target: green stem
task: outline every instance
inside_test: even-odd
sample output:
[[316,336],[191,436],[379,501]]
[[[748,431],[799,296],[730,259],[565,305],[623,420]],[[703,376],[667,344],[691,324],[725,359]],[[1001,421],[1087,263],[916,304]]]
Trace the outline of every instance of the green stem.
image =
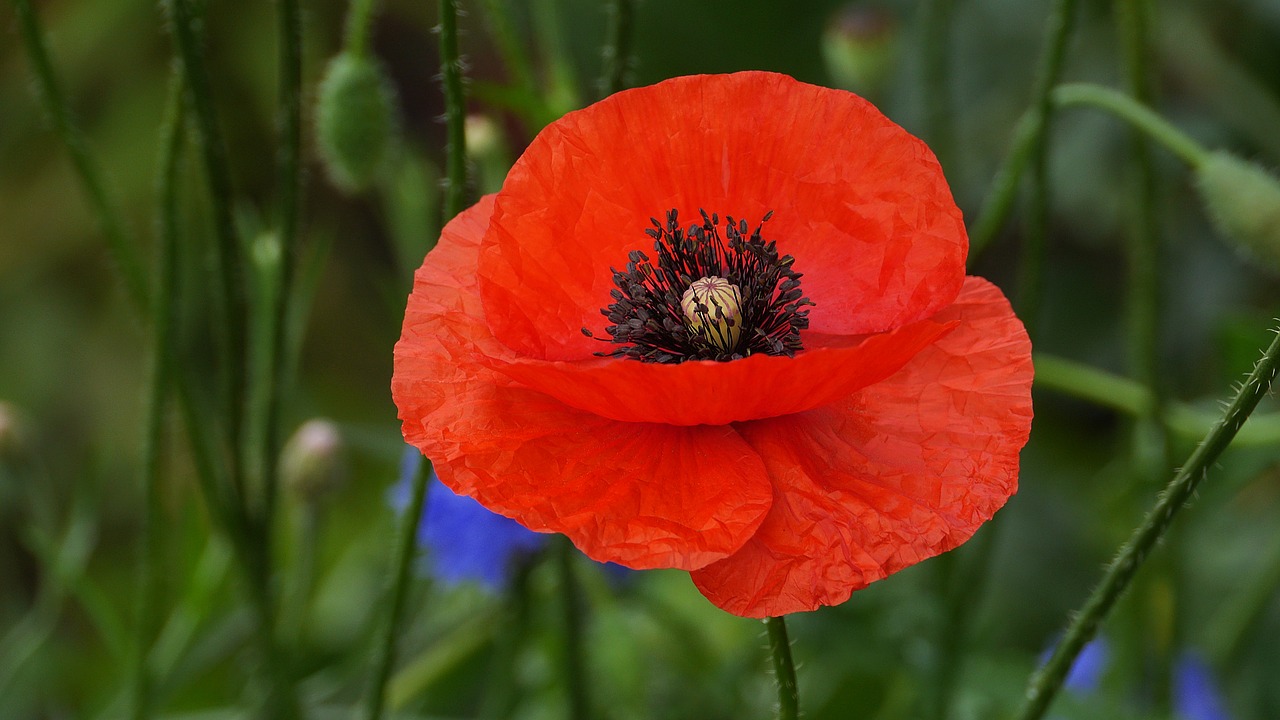
[[[1154,399],[1153,394],[1143,385],[1089,366],[1052,355],[1037,353],[1034,360],[1036,369],[1036,388],[1056,391],[1139,418],[1148,415]],[[1170,402],[1162,416],[1170,431],[1183,438],[1194,439],[1202,437],[1216,420],[1217,416],[1182,403]],[[1280,444],[1280,413],[1255,413],[1248,425],[1241,430],[1234,440],[1236,446],[1270,446]]]
[[[1164,402],[1159,380],[1161,376],[1158,351],[1159,294],[1158,271],[1158,237],[1155,219],[1155,179],[1148,140],[1135,128],[1130,136],[1138,175],[1132,181],[1131,204],[1134,209],[1133,225],[1128,236],[1128,303],[1131,338],[1131,364],[1135,378],[1153,391],[1154,402],[1145,420],[1150,421],[1160,414]],[[1147,61],[1148,31],[1146,0],[1116,0],[1116,11],[1124,53],[1127,84],[1134,97],[1145,103],[1148,98],[1149,74]]]
[[108,247],[120,270],[127,294],[136,307],[145,313],[148,305],[148,288],[137,252],[137,242],[125,229],[117,208],[108,198],[100,173],[89,152],[85,139],[75,124],[71,109],[54,72],[42,30],[29,0],[13,0],[19,21],[18,28],[36,78],[39,94],[57,132],[71,157],[74,167],[107,242]]
[[1212,465],[1228,446],[1274,382],[1280,357],[1280,327],[1275,338],[1237,393],[1222,416],[1161,494],[1155,505],[1109,565],[1101,582],[1068,624],[1062,639],[1045,665],[1033,675],[1026,694],[1026,700],[1016,716],[1019,720],[1039,720],[1045,713],[1082,648],[1094,636],[1099,625],[1128,586],[1138,568],[1168,529],[1173,518],[1192,496]]
[[344,38],[344,50],[351,55],[358,57],[364,57],[368,54],[368,50],[374,5],[374,0],[351,0]]
[[214,106],[210,79],[199,32],[201,21],[193,7],[193,0],[166,0],[172,18],[170,24],[176,43],[189,103],[193,113],[213,212],[218,264],[217,274],[221,285],[221,319],[225,336],[221,354],[227,377],[227,430],[232,470],[230,478],[241,507],[247,507],[243,483],[242,431],[246,382],[247,313],[248,303],[241,252],[232,214],[232,195],[226,148],[219,128]]
[[[1127,236],[1127,310],[1131,374],[1150,391],[1152,400],[1132,428],[1131,454],[1135,477],[1145,485],[1168,476],[1172,469],[1170,430],[1161,420],[1166,404],[1159,358],[1159,239],[1155,215],[1155,180],[1149,140],[1134,127],[1129,133],[1134,162],[1132,174],[1127,180],[1131,223]],[[1142,620],[1132,624],[1142,632],[1152,669],[1152,694],[1157,714],[1169,715],[1173,652],[1162,644],[1176,635],[1178,622],[1168,613],[1158,611],[1172,599],[1173,612],[1177,612],[1176,577],[1178,543],[1173,542],[1140,590]],[[1133,97],[1146,104],[1150,100],[1148,51],[1149,31],[1147,0],[1115,0],[1114,7],[1123,59],[1122,66],[1126,86]]]
[[1203,633],[1214,666],[1223,667],[1232,666],[1247,643],[1265,635],[1256,629],[1257,624],[1266,614],[1280,588],[1280,536],[1277,536],[1262,563],[1248,577],[1249,584],[1241,591],[1223,602]]
[[457,0],[440,0],[439,6],[440,20],[440,57],[444,87],[447,144],[445,190],[443,206],[443,218],[445,223],[463,210],[466,183],[464,115],[465,109],[465,100],[458,39],[458,19]]
[[774,676],[778,691],[779,703],[776,716],[778,720],[799,720],[798,688],[785,621],[784,617],[770,617],[765,620],[773,666]]
[[377,720],[382,717],[386,699],[386,688],[394,662],[396,645],[414,558],[419,530],[425,505],[427,486],[430,475],[428,462],[421,462],[413,478],[410,500],[405,509],[396,543],[392,577],[387,592],[387,620],[375,664],[375,672],[372,684],[368,692],[364,717],[368,720]]
[[936,642],[939,649],[934,665],[932,681],[926,695],[926,716],[939,720],[947,718],[952,705],[957,681],[967,658],[964,647],[969,635],[970,624],[989,577],[994,549],[1003,515],[998,514],[967,542],[964,550],[951,551],[936,559],[938,592],[945,600],[945,608]]
[[1002,228],[1012,207],[1019,180],[1028,163],[1041,155],[1047,130],[1050,107],[1050,93],[1060,77],[1067,43],[1074,25],[1076,0],[1056,0],[1046,28],[1046,42],[1039,63],[1033,91],[1033,102],[1019,121],[1015,131],[1013,146],[995,177],[991,191],[970,232],[970,264]]
[[493,37],[504,66],[511,75],[515,85],[531,97],[538,93],[532,63],[519,38],[514,29],[514,24],[511,19],[506,0],[484,0],[485,11]]
[[158,182],[160,203],[159,221],[160,237],[157,246],[157,277],[152,330],[153,341],[144,448],[143,485],[144,504],[140,530],[142,541],[139,551],[137,614],[133,663],[133,719],[140,720],[150,717],[153,711],[153,682],[147,660],[156,629],[159,601],[159,582],[155,566],[157,553],[161,545],[159,480],[166,404],[176,349],[172,340],[178,319],[174,293],[177,286],[178,266],[177,260],[178,238],[177,216],[178,174],[183,135],[181,80],[174,78],[162,133],[163,141]]
[[576,551],[566,537],[557,538],[556,558],[560,577],[560,583],[563,641],[561,660],[562,670],[569,702],[569,719],[574,720],[585,720],[590,717],[590,706],[583,653],[583,641],[581,601],[573,565]]
[[536,555],[520,559],[507,589],[500,621],[501,626],[496,632],[496,646],[491,664],[485,697],[478,716],[482,720],[494,720],[510,717],[516,700],[518,652],[529,620],[530,577],[535,566]]
[[951,69],[953,65],[951,57],[951,31],[954,13],[954,0],[927,0],[923,5],[922,61],[923,69],[923,85],[925,112],[924,124],[926,136],[930,146],[942,167],[953,179],[959,177],[955,154],[954,107],[952,100]]
[[1193,168],[1198,169],[1209,156],[1209,152],[1188,136],[1145,106],[1128,95],[1106,87],[1089,83],[1071,83],[1059,86],[1052,92],[1052,101],[1059,106],[1089,106],[1105,110],[1126,121],[1158,142]]
[[298,0],[279,0],[280,64],[280,118],[281,136],[278,160],[278,180],[280,188],[279,223],[279,256],[270,301],[271,324],[268,336],[266,374],[263,379],[264,391],[263,443],[260,455],[263,499],[261,540],[269,557],[278,486],[278,457],[280,453],[280,420],[282,400],[289,383],[291,366],[288,361],[287,342],[294,270],[299,254],[297,247],[301,188],[302,63],[301,54],[302,31]]
[[625,77],[631,58],[635,7],[634,0],[614,0],[611,4],[608,38],[603,50],[603,71],[600,84],[602,95],[606,97],[626,88]]

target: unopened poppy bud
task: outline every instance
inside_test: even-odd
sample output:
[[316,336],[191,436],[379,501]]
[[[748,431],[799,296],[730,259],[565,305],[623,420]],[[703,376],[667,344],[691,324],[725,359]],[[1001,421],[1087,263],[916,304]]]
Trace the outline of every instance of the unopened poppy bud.
[[1257,165],[1223,151],[1218,151],[1209,154],[1197,171],[1197,182],[1201,196],[1215,225],[1225,238],[1248,256],[1275,271],[1280,271],[1280,180]]
[[320,154],[331,180],[344,191],[357,192],[367,187],[386,160],[398,125],[395,114],[393,91],[381,68],[371,59],[344,53],[330,61],[319,89],[317,120],[317,132]]
[[323,419],[312,419],[303,424],[286,443],[281,460],[281,476],[285,486],[298,498],[309,503],[317,502],[340,486],[345,478],[345,446],[338,428],[333,422]]
[[725,352],[729,352],[737,346],[741,331],[741,297],[739,288],[725,279],[713,275],[694,281],[682,295],[681,306],[689,329],[699,334],[710,344]]
[[845,6],[832,17],[822,38],[821,47],[824,62],[834,84],[838,87],[865,95],[874,95],[882,86],[892,67],[897,30],[893,15],[881,8],[858,3]]

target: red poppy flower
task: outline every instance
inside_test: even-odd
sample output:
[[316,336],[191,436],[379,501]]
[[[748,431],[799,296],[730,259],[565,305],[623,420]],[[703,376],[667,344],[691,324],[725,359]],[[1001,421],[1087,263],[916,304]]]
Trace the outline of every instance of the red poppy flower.
[[615,95],[546,127],[512,169],[502,189],[453,219],[417,273],[395,359],[392,387],[406,439],[432,459],[443,483],[534,530],[564,532],[587,556],[636,568],[681,567],[712,602],[731,613],[759,618],[841,603],[857,588],[964,542],[1016,489],[1019,452],[1029,435],[1032,370],[1028,337],[998,288],[963,273],[968,236],[933,153],[859,97],[766,72],[680,78]]

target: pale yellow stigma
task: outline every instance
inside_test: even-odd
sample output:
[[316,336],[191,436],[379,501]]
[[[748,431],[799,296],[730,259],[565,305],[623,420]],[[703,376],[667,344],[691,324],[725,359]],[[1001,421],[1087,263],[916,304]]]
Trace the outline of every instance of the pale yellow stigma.
[[741,296],[739,288],[725,279],[715,276],[710,276],[695,280],[683,294],[681,304],[687,326],[691,331],[700,335],[709,343],[724,352],[729,352],[737,346],[741,331]]

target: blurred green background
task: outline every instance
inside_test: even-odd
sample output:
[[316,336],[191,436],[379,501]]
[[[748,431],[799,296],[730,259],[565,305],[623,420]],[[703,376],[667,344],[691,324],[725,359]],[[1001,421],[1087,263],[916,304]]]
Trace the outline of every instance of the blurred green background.
[[[98,718],[124,715],[133,617],[148,333],[131,309],[64,147],[38,101],[10,4],[0,14],[0,495],[0,718]],[[369,192],[348,195],[330,183],[314,149],[313,105],[324,64],[341,50],[344,3],[304,6],[305,162],[302,277],[307,299],[296,377],[283,409],[286,433],[317,415],[336,421],[347,446],[344,483],[323,509],[314,597],[300,610],[300,693],[314,717],[349,717],[366,684],[396,517],[385,499],[396,478],[401,442],[388,388],[409,276],[437,234],[444,137],[434,3],[386,0],[375,14],[371,46],[389,76],[401,117],[399,147]],[[1018,495],[970,545],[856,593],[849,603],[792,618],[803,710],[808,718],[920,718],[948,671],[958,679],[949,718],[1002,718],[1020,699],[1028,675],[1169,475],[1150,459],[1151,438],[1116,411],[1040,387]],[[955,140],[938,153],[966,218],[976,215],[1026,106],[1050,1],[811,2],[641,0],[636,8],[631,85],[683,74],[765,69],[864,93],[900,125],[927,138],[939,88],[926,91],[924,7],[947,8],[944,126]],[[1280,443],[1264,439],[1229,450],[1103,630],[1111,653],[1098,688],[1067,692],[1052,713],[1061,718],[1168,718],[1169,666],[1190,652],[1207,660],[1231,719],[1280,718]],[[773,700],[760,624],[715,611],[680,572],[649,572],[614,585],[583,559],[587,665],[600,718],[764,718]],[[1094,110],[1066,109],[1052,126],[1049,247],[1043,304],[1031,319],[1037,351],[1130,376],[1124,236],[1134,214],[1129,129]],[[1276,272],[1240,253],[1213,230],[1183,165],[1158,148],[1154,151],[1161,389],[1209,418],[1257,357],[1280,306]],[[538,564],[530,573],[528,608],[512,620],[511,602],[474,586],[447,589],[424,578],[414,584],[392,692],[392,709],[406,717],[473,717],[491,711],[498,658],[511,656],[510,696],[498,716],[563,718],[566,698],[557,677],[556,573]],[[37,3],[58,75],[113,198],[134,233],[153,245],[159,132],[174,52],[156,2],[45,0]],[[161,668],[162,716],[238,718],[252,705],[256,656],[228,545],[211,530],[181,431],[173,431],[165,463],[162,617],[152,664]],[[1273,0],[1172,0],[1151,4],[1150,68],[1156,109],[1197,140],[1273,167],[1280,163],[1280,3]],[[464,0],[462,45],[472,82],[469,112],[493,121],[472,162],[473,192],[489,191],[542,122],[596,99],[608,13],[596,0]],[[207,2],[207,45],[220,121],[229,143],[238,225],[250,241],[273,225],[277,48],[273,3]],[[1112,1],[1081,0],[1063,77],[1121,87],[1123,75]],[[190,147],[183,170],[187,237],[182,286],[205,284],[211,245],[199,170]],[[1015,298],[1022,234],[1016,217],[973,266]],[[517,94],[495,38],[493,6],[500,6],[536,71],[533,101]],[[288,585],[308,542],[288,495],[279,541],[280,583]],[[207,307],[186,307],[184,341],[199,348]],[[1168,456],[1180,463],[1199,437],[1177,432]],[[963,634],[944,631],[956,606],[966,619]],[[858,73],[847,69],[851,43],[861,52]]]

